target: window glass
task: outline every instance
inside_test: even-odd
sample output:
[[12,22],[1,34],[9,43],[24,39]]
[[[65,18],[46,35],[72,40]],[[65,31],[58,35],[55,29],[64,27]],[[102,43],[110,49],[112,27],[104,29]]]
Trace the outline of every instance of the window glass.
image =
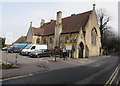
[[45,38],[44,40],[44,44],[48,43],[47,42]]
[[40,44],[40,38],[37,38],[36,41],[37,44]]
[[32,49],[35,49],[36,46],[32,46],[31,50]]
[[96,28],[93,28],[91,32],[91,43],[94,45],[96,45],[96,39],[97,33]]
[[24,48],[24,49],[28,49],[32,46],[30,45],[29,45]]
[[49,43],[53,43],[53,39],[51,37],[49,41],[51,42]]

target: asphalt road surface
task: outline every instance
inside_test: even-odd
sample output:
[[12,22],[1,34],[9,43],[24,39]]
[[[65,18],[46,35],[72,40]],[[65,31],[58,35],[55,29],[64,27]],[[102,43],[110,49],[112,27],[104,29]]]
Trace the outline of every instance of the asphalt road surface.
[[53,70],[43,73],[30,75],[30,76],[23,77],[9,80],[6,80],[2,82],[3,86],[6,84],[35,84],[33,85],[42,84],[80,84],[84,86],[86,86],[90,84],[102,84],[102,86],[108,86],[104,84],[116,84],[116,86],[120,86],[119,85],[118,79],[120,79],[118,76],[119,76],[118,72],[120,68],[119,61],[120,63],[120,60],[118,54],[114,54],[116,55],[112,55],[108,58],[103,59],[93,62],[93,63],[81,66],[66,68],[61,69]]

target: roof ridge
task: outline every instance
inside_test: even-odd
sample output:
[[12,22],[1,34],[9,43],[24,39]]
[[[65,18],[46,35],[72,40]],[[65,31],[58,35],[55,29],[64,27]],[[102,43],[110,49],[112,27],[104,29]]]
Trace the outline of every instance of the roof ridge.
[[[83,14],[90,12],[92,12],[92,10],[88,10],[90,11],[87,11],[80,13],[73,15],[75,16]],[[50,24],[51,22],[51,21],[44,23],[43,26],[40,27],[40,28],[44,26],[44,24]],[[62,19],[62,20],[68,18],[73,16],[68,16],[63,18]],[[56,20],[52,21],[52,22],[56,22]]]
[[[73,15],[75,16],[83,14],[90,12],[92,12],[92,10],[88,11],[82,13],[80,13]],[[63,18],[62,19],[68,18],[73,16],[68,16]]]

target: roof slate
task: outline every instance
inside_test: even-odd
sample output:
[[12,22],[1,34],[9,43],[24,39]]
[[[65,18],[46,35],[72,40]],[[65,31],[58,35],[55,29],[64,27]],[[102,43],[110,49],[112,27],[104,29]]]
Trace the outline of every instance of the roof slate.
[[[88,11],[80,14],[70,16],[62,19],[62,33],[66,33],[79,32],[80,29],[85,27],[89,18],[90,15],[92,11]],[[32,28],[34,35],[43,35],[41,36],[48,35],[53,35],[55,30],[56,20],[53,21],[43,24],[44,25],[39,28]]]
[[27,36],[22,36],[16,40],[13,44],[16,43],[26,43],[26,40]]

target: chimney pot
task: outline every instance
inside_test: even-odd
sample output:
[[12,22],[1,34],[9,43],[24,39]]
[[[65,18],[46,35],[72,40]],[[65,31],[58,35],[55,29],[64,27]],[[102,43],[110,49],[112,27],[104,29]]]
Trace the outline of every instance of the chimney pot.
[[93,6],[93,9],[95,9],[96,4],[94,2]]
[[44,25],[43,24],[45,23],[45,20],[43,19],[41,19],[40,27]]

